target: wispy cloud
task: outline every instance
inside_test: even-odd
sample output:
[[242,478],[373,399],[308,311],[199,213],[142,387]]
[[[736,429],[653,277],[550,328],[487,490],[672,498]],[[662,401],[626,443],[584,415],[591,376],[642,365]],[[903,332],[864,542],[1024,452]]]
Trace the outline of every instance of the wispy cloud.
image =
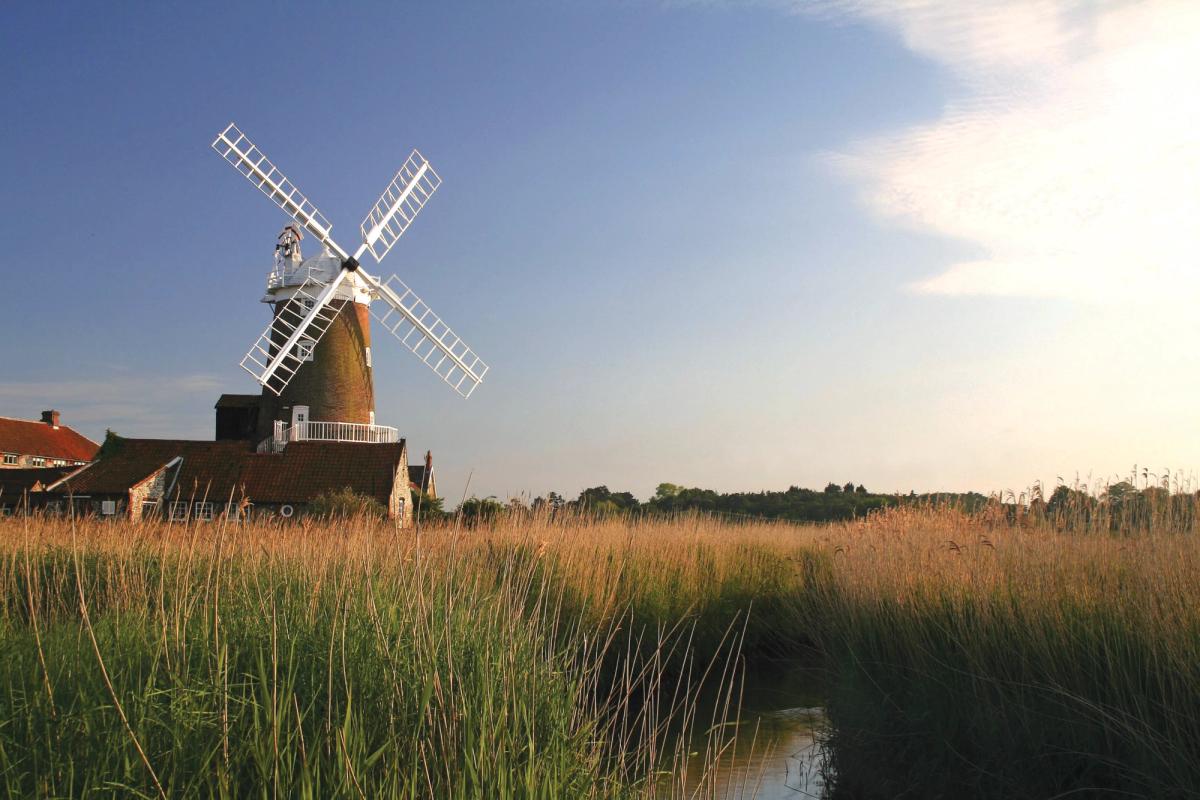
[[91,436],[101,435],[106,427],[131,436],[167,437],[197,435],[210,432],[211,415],[199,413],[210,409],[222,385],[214,376],[203,374],[149,376],[118,374],[110,378],[67,381],[9,382],[0,385],[0,415],[33,419],[42,409],[56,408],[63,412],[63,422]]
[[1200,274],[1195,263],[1200,244],[1200,101],[1194,82],[1200,73],[1200,5],[1191,0],[1129,3],[1061,2],[959,2],[955,0],[829,0],[825,2],[784,4],[794,10],[861,21],[895,32],[909,48],[952,71],[960,87],[937,121],[852,144],[828,158],[861,186],[864,200],[876,214],[912,228],[974,243],[982,255],[972,260],[947,265],[912,287],[926,293],[1085,297],[1100,300],[1138,296],[1194,299],[1200,292]]

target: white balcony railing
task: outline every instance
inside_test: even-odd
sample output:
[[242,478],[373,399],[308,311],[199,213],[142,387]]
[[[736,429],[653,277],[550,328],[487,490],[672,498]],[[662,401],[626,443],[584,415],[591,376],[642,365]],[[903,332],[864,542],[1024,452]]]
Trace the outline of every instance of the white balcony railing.
[[315,269],[311,266],[303,264],[296,265],[289,261],[283,261],[276,264],[268,274],[267,281],[267,291],[288,286],[293,286],[301,284],[308,278],[313,278],[323,284],[327,278],[326,272],[323,268],[324,264]]
[[260,443],[257,449],[259,453],[274,452],[281,452],[289,442],[302,441],[325,441],[363,443],[394,443],[399,441],[398,430],[393,427],[370,424],[320,421],[309,421],[289,425],[282,421],[275,421],[273,435]]

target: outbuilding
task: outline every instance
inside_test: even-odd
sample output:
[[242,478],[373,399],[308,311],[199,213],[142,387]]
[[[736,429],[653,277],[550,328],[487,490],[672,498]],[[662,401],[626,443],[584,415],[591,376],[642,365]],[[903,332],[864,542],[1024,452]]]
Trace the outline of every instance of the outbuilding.
[[260,452],[243,441],[205,441],[110,438],[100,459],[48,486],[46,496],[64,510],[68,502],[76,514],[137,520],[158,516],[173,521],[210,521],[224,514],[232,518],[274,516],[289,518],[303,514],[319,496],[346,489],[379,502],[402,527],[411,523],[412,514],[406,441],[372,444],[312,440],[291,442],[281,448]]

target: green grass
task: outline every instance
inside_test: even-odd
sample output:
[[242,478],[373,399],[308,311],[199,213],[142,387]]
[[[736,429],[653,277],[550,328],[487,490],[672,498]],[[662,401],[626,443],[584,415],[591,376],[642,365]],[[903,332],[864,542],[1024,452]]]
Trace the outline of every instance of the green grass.
[[[646,694],[654,682],[654,669],[624,675],[601,690],[596,681],[603,642],[585,643],[579,624],[565,624],[538,562],[509,555],[463,559],[444,547],[429,556],[397,552],[386,539],[370,532],[241,530],[234,541],[185,541],[174,531],[137,530],[132,544],[100,526],[86,526],[73,550],[60,540],[65,532],[42,525],[29,538],[39,543],[4,554],[0,579],[0,784],[9,796],[510,797],[622,796],[645,784],[655,767],[639,744],[626,753],[611,746],[625,727],[645,725],[641,712],[613,695]],[[276,536],[271,553],[254,543],[254,536]]]
[[[417,535],[363,520],[284,527],[192,527],[15,520],[0,523],[0,785],[9,796],[432,797],[610,797],[713,792],[709,774],[725,757],[741,676],[766,663],[802,658],[820,665],[829,721],[826,737],[835,795],[849,797],[1193,797],[1200,793],[1200,540],[1186,524],[1110,534],[1111,524],[1065,533],[1048,517],[905,507],[858,522],[830,526],[728,525],[696,516],[667,520],[507,517],[474,529],[432,528]],[[716,725],[699,781],[683,743]]]

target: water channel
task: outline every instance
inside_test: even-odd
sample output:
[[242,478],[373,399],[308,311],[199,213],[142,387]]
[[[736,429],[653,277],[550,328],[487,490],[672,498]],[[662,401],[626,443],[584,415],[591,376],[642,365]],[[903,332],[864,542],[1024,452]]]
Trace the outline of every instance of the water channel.
[[735,738],[729,742],[717,764],[709,769],[702,786],[698,776],[704,772],[704,755],[708,742],[703,731],[694,736],[688,773],[697,776],[688,788],[699,796],[716,800],[799,800],[823,797],[822,752],[818,740],[824,720],[818,671],[795,665],[776,665],[768,669],[753,670],[746,676],[741,701],[741,711]]

